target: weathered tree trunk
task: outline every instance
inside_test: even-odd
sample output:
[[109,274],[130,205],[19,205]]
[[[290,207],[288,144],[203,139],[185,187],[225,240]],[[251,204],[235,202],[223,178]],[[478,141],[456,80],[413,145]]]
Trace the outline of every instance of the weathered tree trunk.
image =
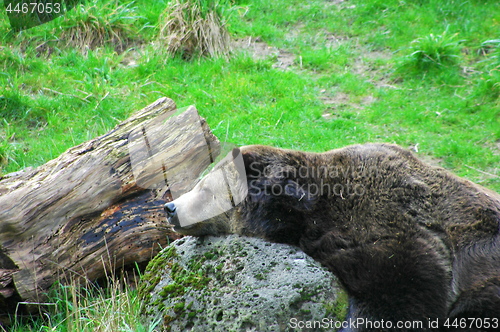
[[148,261],[163,246],[177,237],[166,222],[162,207],[171,192],[180,194],[191,188],[199,175],[219,153],[221,146],[204,121],[192,106],[183,112],[177,111],[173,100],[162,98],[130,117],[107,134],[70,149],[59,157],[35,169],[11,174],[0,179],[0,313],[5,312],[11,298],[28,302],[43,302],[46,290],[56,281],[66,281],[70,279],[88,279],[93,280],[105,276],[105,269],[112,269],[136,262]]

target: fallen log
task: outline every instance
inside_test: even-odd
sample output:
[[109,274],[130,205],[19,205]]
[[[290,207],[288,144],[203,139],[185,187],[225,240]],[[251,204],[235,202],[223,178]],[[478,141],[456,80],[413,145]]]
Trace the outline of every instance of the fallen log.
[[126,265],[148,261],[165,245],[178,237],[167,224],[161,207],[172,197],[191,189],[199,176],[220,152],[220,143],[210,130],[207,124],[192,106],[183,111],[177,110],[174,102],[166,97],[161,99],[139,111],[104,135],[69,149],[59,157],[37,168],[9,174],[0,179],[0,313],[6,313],[12,305],[19,301],[39,303],[46,299],[46,292],[56,281],[93,280],[105,276],[106,272]]

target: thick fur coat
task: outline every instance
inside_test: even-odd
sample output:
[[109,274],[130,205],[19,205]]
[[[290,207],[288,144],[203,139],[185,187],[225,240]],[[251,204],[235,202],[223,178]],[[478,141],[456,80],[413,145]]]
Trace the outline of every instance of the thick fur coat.
[[[246,198],[232,209],[217,216],[182,228],[175,217],[180,210],[194,214],[204,210],[196,202],[206,202],[199,197],[209,181],[203,179],[190,193],[166,205],[167,213],[176,230],[184,234],[199,236],[234,233],[263,238],[271,241],[296,245],[335,274],[348,293],[350,306],[348,320],[384,321],[393,323],[391,330],[412,330],[412,328],[395,328],[396,322],[421,321],[423,326],[415,330],[478,331],[485,330],[486,325],[468,325],[464,328],[449,325],[462,318],[485,319],[491,323],[490,329],[500,325],[500,195],[469,181],[460,178],[441,168],[431,166],[420,161],[411,153],[395,145],[383,144],[367,144],[350,146],[319,154],[260,146],[246,146],[233,151],[233,156],[242,155],[244,163]],[[343,331],[382,331],[382,328],[373,329],[366,325],[346,327]]]

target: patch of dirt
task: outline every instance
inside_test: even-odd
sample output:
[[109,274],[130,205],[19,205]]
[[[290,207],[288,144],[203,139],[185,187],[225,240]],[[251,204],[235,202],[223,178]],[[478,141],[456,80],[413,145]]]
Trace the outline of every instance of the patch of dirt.
[[344,2],[349,1],[347,0],[327,0],[326,2],[331,4],[333,5],[337,5]]
[[287,70],[291,66],[294,64],[296,56],[292,53],[269,45],[263,41],[262,41],[260,37],[247,37],[249,38],[238,39],[234,41],[232,45],[233,49],[238,49],[246,51],[256,60],[265,60],[271,58],[275,59],[275,63],[273,65],[274,68],[278,68],[283,70]]
[[324,45],[321,45],[329,49],[336,48],[340,46],[343,43],[349,40],[349,37],[344,35],[338,34],[333,33],[326,30],[321,32],[318,35],[319,37],[324,39]]
[[333,49],[338,47],[344,42],[350,39],[348,36],[332,32],[326,29],[321,29],[315,33],[309,32],[305,32],[306,26],[302,23],[300,23],[290,27],[289,31],[285,34],[285,40],[292,42],[298,39],[305,40],[309,40],[309,42],[315,49],[319,49],[324,50],[325,48],[329,49]]
[[321,92],[322,96],[320,98],[326,106],[327,105],[346,105],[350,104],[350,97],[348,94],[341,92],[332,95],[325,90],[321,90]]
[[[390,77],[380,73],[389,71],[384,68],[384,63],[391,59],[393,55],[390,51],[380,50],[366,50],[363,46],[359,45],[348,36],[342,35],[323,29],[314,35],[308,35],[304,31],[304,24],[298,24],[290,29],[284,39],[291,41],[300,38],[310,38],[312,44],[322,49],[326,48],[334,50],[344,43],[349,42],[353,42],[358,54],[356,58],[348,65],[346,69],[368,82],[379,88],[392,88],[397,89]],[[288,51],[269,45],[259,37],[247,37],[233,41],[233,49],[247,51],[254,59],[261,60],[265,60],[270,59],[274,60],[273,67],[283,70],[290,70],[296,67],[300,67],[300,57]],[[340,113],[345,112],[357,113],[369,105],[377,100],[373,95],[368,95],[362,98],[355,96],[350,96],[346,93],[340,92],[322,90],[319,97],[325,106],[323,118],[328,119],[333,119],[341,116]],[[329,2],[331,4],[341,4],[349,0],[334,0]]]
[[324,89],[320,91],[321,94],[320,99],[326,107],[326,108],[322,116],[324,119],[329,120],[334,119],[340,117],[341,113],[347,111],[358,113],[361,110],[366,106],[376,101],[376,99],[374,96],[370,95],[364,97],[358,101],[354,101],[350,95],[343,92],[337,92],[333,94]]
[[284,37],[285,41],[292,42],[297,39],[302,37],[303,33],[303,29],[305,28],[305,24],[301,23],[296,23],[298,24],[291,25],[288,30]]
[[123,67],[137,67],[138,65],[138,60],[141,56],[138,50],[135,49],[131,49],[127,51],[127,52],[123,57],[121,61],[120,60],[120,65]]
[[325,38],[326,39],[325,44],[326,47],[329,48],[334,48],[340,46],[340,44],[348,40],[348,37],[344,36],[338,34],[328,33]]
[[369,82],[379,88],[390,88],[397,89],[397,88],[389,77],[380,77],[379,72],[385,67],[381,66],[377,66],[372,63],[375,61],[380,60],[384,61],[392,58],[392,53],[388,51],[363,51],[361,56],[356,59],[351,67],[352,72],[364,78]]

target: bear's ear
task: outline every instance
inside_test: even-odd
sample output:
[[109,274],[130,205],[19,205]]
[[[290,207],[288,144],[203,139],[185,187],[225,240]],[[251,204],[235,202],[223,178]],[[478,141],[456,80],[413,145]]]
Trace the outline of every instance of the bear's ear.
[[236,148],[233,148],[232,153],[233,160],[235,159],[240,155],[241,151],[238,147],[234,147]]
[[[264,165],[260,161],[258,153],[246,150],[247,151],[238,149],[242,156],[245,168],[245,173],[246,171],[247,178],[256,178],[261,177],[264,173]],[[233,149],[233,153],[235,153],[235,149]]]

